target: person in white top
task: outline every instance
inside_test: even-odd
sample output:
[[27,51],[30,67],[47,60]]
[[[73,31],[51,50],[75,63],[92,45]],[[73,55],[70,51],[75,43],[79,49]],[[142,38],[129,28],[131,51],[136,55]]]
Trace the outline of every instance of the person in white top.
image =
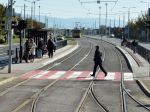
[[33,62],[34,62],[34,58],[36,53],[36,44],[32,38],[31,38],[29,43],[30,49],[30,61]]

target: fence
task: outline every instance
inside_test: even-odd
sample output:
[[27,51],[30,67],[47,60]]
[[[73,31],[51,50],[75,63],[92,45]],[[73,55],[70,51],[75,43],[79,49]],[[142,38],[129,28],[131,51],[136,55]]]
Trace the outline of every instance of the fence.
[[[146,60],[150,63],[150,50],[147,49],[139,45],[137,45],[137,49],[136,52],[140,55]],[[133,50],[133,47],[131,42],[128,42],[127,47]]]

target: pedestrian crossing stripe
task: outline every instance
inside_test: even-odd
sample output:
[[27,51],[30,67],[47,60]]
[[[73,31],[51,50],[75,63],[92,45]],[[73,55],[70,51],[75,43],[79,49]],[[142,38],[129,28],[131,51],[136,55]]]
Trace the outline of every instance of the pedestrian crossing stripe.
[[[21,76],[22,79],[32,79],[47,80],[45,79],[49,80],[52,80],[60,78],[58,79],[61,80],[90,80],[94,79],[94,77],[91,77],[92,71],[46,71],[40,70],[37,70],[33,71],[26,73]],[[108,72],[107,76],[105,77],[104,73],[102,72],[98,72],[95,78],[96,80],[108,80],[117,81],[121,81],[121,73],[119,72]],[[125,81],[131,81],[135,80],[133,78],[133,74],[131,73],[123,73],[123,74],[122,78],[123,77]]]

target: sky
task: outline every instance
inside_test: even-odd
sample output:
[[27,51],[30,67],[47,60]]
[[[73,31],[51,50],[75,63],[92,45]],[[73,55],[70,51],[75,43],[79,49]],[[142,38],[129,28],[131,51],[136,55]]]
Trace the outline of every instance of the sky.
[[[28,0],[29,2],[28,2],[24,0],[14,0],[16,1],[14,5],[15,11],[19,13],[22,11],[23,13],[23,6],[21,9],[21,5],[22,7],[24,3],[27,5],[26,11],[26,14],[31,15],[31,4],[33,5],[31,2],[36,1],[35,5],[36,7],[36,8],[35,12],[37,16],[39,13],[39,5],[40,7],[40,11],[41,15],[45,16],[61,18],[99,18],[99,7],[101,7],[101,18],[105,19],[106,17],[106,2],[103,1],[108,1],[107,10],[107,21],[111,19],[112,20],[118,20],[123,21],[123,13],[125,13],[125,19],[126,23],[128,19],[128,14],[129,8],[130,6],[130,19],[134,20],[138,18],[142,13],[146,13],[146,12],[148,8],[148,2],[150,6],[150,0],[143,0],[144,2],[145,3],[141,3],[141,0],[101,0],[101,4],[97,4],[96,0],[39,0],[41,1],[33,0]],[[7,2],[7,0],[0,0],[1,5],[2,4],[6,4]],[[115,2],[108,2],[110,1],[117,1],[115,5]],[[89,3],[84,3],[87,2]],[[91,1],[93,2],[90,2]]]

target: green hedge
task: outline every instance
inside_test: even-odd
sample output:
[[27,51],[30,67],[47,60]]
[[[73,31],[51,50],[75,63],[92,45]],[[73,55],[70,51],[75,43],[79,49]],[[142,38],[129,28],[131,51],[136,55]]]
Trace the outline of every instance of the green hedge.
[[4,39],[0,38],[0,44],[1,44],[5,43]]

